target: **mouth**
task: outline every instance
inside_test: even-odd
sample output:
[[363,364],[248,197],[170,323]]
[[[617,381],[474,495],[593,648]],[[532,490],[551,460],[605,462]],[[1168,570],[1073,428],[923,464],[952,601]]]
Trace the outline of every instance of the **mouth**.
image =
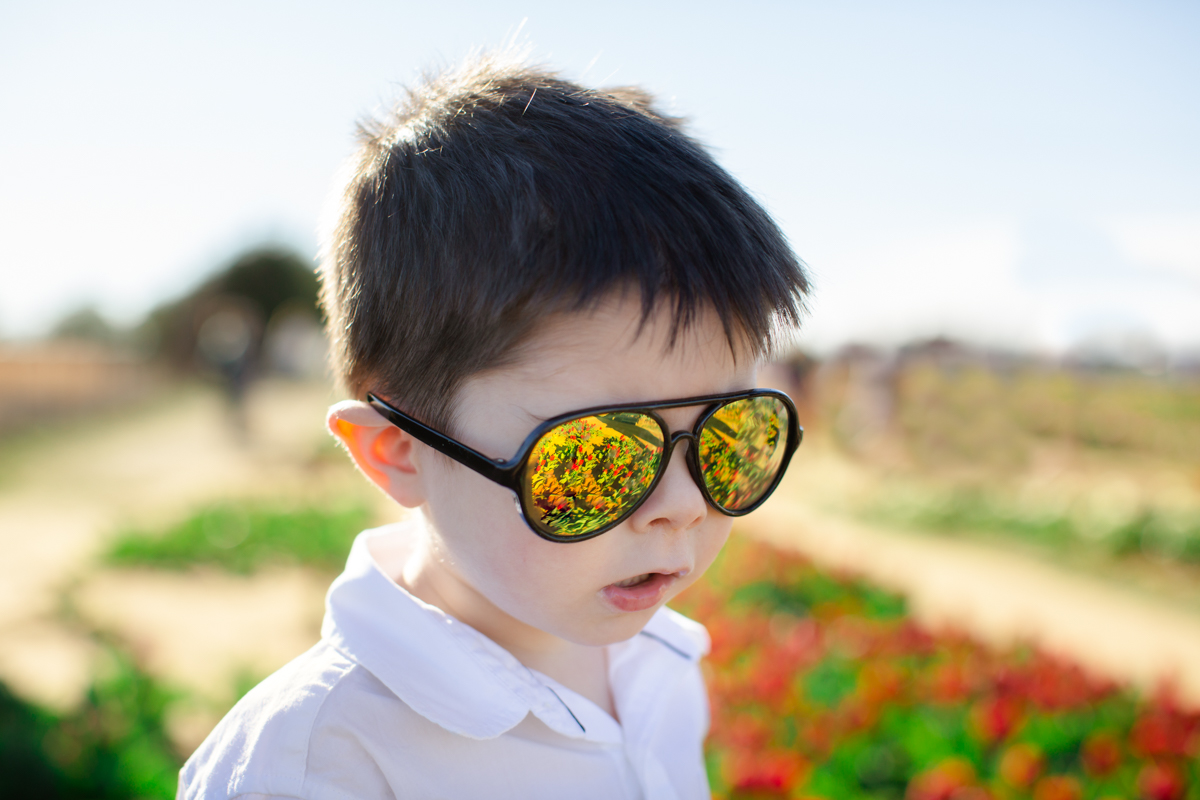
[[675,572],[651,572],[638,575],[605,586],[600,593],[604,600],[616,610],[630,612],[646,610],[659,604],[673,585],[690,571],[688,569]]

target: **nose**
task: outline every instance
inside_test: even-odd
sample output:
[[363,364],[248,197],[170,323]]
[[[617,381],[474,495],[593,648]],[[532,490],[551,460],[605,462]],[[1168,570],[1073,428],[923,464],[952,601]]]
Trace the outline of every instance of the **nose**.
[[702,522],[709,512],[709,508],[688,467],[686,453],[678,446],[695,447],[695,437],[689,432],[679,432],[672,435],[668,450],[664,455],[668,462],[657,485],[651,494],[630,517],[629,522],[634,531],[654,531],[671,532],[689,529]]

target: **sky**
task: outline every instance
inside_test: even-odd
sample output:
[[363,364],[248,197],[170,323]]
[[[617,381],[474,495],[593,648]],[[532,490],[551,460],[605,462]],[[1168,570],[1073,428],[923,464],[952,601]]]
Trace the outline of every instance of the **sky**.
[[1200,352],[1200,40],[1200,2],[1151,2],[707,2],[374,2],[20,3],[4,0],[0,16],[0,338],[34,338],[71,310],[93,304],[116,322],[130,325],[157,303],[179,295],[250,246],[282,243],[315,260],[319,220],[362,115],[382,112],[420,74],[516,36],[541,61],[590,86],[640,84],[661,98],[772,213],[813,275],[815,288],[800,345],[821,352],[852,342],[887,344],[940,334],[1007,348],[1060,352],[1090,341],[1146,341],[1175,353]]

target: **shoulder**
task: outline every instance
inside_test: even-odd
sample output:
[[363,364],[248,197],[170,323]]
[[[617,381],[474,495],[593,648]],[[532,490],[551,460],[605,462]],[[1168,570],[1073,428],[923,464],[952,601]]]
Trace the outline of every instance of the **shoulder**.
[[[236,704],[181,769],[178,796],[181,800],[267,796],[302,798],[332,796],[358,797],[391,796],[373,755],[371,732],[381,716],[392,722],[420,727],[423,720],[397,698],[368,671],[323,641],[261,683]],[[339,792],[329,795],[322,786],[342,786]]]

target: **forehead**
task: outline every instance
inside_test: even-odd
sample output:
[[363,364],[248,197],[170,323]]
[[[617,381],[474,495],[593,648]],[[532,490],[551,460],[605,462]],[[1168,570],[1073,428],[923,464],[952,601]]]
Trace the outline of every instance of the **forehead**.
[[475,376],[466,383],[458,410],[461,423],[472,417],[494,417],[504,412],[524,417],[523,425],[582,408],[608,404],[669,400],[753,388],[756,361],[750,346],[733,348],[716,312],[703,307],[687,325],[674,330],[669,306],[657,308],[646,318],[638,301],[615,295],[586,310],[557,313],[546,321],[516,355],[513,364]]

